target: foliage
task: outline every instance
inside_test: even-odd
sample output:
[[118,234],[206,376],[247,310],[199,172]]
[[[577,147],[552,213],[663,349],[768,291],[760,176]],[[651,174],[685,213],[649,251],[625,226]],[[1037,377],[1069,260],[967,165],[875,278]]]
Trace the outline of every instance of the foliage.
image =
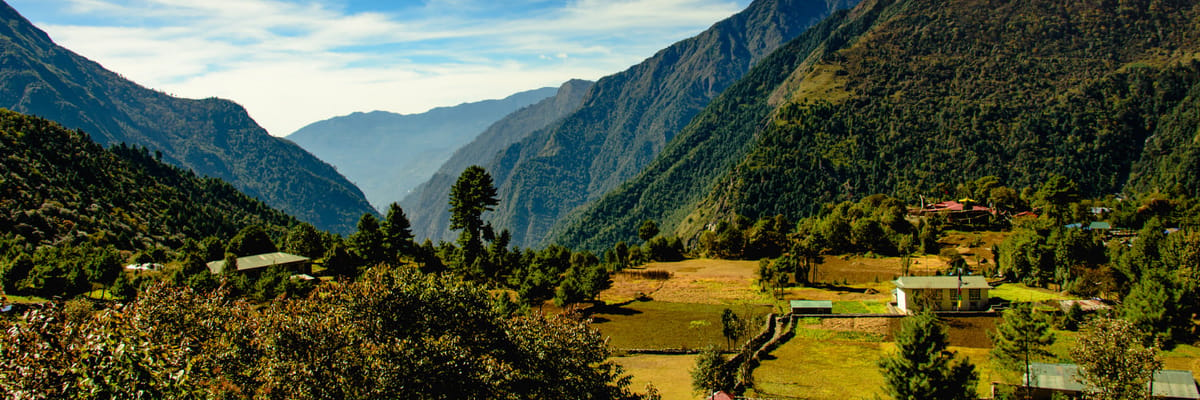
[[1158,357],[1158,349],[1152,346],[1144,346],[1144,334],[1128,321],[1104,317],[1093,319],[1084,329],[1071,351],[1071,357],[1079,367],[1079,374],[1089,391],[1090,398],[1101,400],[1109,400],[1137,398],[1144,396],[1153,373],[1162,368],[1162,362]]
[[202,294],[183,288],[158,285],[126,306],[113,306],[92,316],[66,319],[56,307],[33,311],[5,327],[0,354],[0,387],[23,398],[210,398],[268,397],[273,398],[533,398],[634,399],[618,366],[607,361],[608,351],[601,337],[580,321],[539,315],[504,315],[495,310],[485,290],[449,277],[419,274],[408,269],[372,269],[360,282],[323,284],[309,296],[279,299],[261,308],[220,293]]
[[274,242],[262,226],[254,225],[250,225],[240,230],[230,241],[226,248],[226,253],[231,253],[241,257],[277,252],[278,250]]
[[1051,330],[1047,316],[1035,310],[1031,303],[1018,303],[1002,313],[1002,322],[996,325],[996,331],[988,331],[988,335],[994,345],[990,353],[993,359],[997,361],[1001,367],[1009,371],[1022,373],[1028,376],[1030,363],[1052,356],[1048,349],[1057,339]]
[[[458,268],[460,273],[469,276],[481,275],[483,271],[476,264],[483,254],[484,225],[482,215],[485,211],[491,211],[498,203],[497,194],[491,175],[480,166],[472,166],[464,170],[450,192],[450,229],[461,230],[457,243],[461,247],[462,255]],[[486,230],[491,231],[490,225]]]
[[978,377],[974,366],[967,359],[953,364],[954,353],[947,350],[948,342],[946,330],[933,314],[927,312],[904,319],[902,328],[895,336],[897,351],[878,362],[885,379],[885,392],[894,399],[975,399],[975,387]]
[[714,346],[709,346],[702,351],[697,358],[696,363],[690,371],[693,390],[698,393],[709,394],[719,391],[732,392],[735,381],[736,365],[730,365],[718,349]]

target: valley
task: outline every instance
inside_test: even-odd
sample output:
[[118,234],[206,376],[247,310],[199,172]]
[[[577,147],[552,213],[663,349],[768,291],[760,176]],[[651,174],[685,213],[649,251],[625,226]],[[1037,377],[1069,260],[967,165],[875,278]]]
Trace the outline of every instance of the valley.
[[[416,113],[356,112],[312,123],[284,139],[271,136],[237,103],[212,97],[193,101],[142,86],[58,44],[6,2],[0,6],[0,179],[0,391],[6,398],[569,399],[839,399],[1200,398],[1200,116],[1200,2],[1185,0],[1060,1],[1050,0],[757,0],[720,9],[703,29],[614,74]],[[461,67],[486,57],[434,50],[476,30],[413,33],[397,13],[354,13],[353,25],[365,32],[338,40],[384,40],[382,47],[305,43],[348,60],[354,73],[380,73],[363,65],[388,57],[406,67],[437,59],[437,67],[385,75],[402,80]],[[578,53],[524,50],[463,80],[474,86],[506,83],[512,70],[575,65],[603,46]],[[352,13],[318,4],[253,3],[334,18]],[[594,17],[576,9],[509,14],[501,18]],[[510,46],[512,24],[471,49]],[[579,2],[602,16],[637,10]],[[262,35],[273,36],[289,23],[275,21]],[[519,40],[520,47],[547,40],[537,35]]]

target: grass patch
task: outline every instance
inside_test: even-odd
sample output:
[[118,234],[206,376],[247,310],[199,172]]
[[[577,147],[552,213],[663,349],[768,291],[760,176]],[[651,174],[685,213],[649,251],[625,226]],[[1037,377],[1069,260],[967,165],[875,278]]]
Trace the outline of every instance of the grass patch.
[[[740,316],[760,316],[770,312],[770,307],[745,305],[731,306],[707,304],[677,303],[652,301],[648,302],[635,302],[619,307],[610,306],[600,309],[592,315],[594,327],[610,338],[609,345],[617,349],[701,348],[708,345],[726,346],[726,340],[722,335],[721,315],[724,309],[729,308]],[[750,334],[756,334],[761,327],[756,325]],[[692,323],[695,321],[704,321],[708,325]]]
[[120,298],[105,288],[91,290],[83,295],[87,297],[96,300],[116,300]]
[[989,297],[998,298],[1014,302],[1038,302],[1056,300],[1066,300],[1079,299],[1079,297],[1064,294],[1045,289],[1035,288],[1031,288],[1023,284],[1015,283],[1004,283],[994,288],[989,291]]
[[855,399],[882,396],[883,379],[876,363],[885,353],[885,343],[832,339],[833,332],[801,328],[796,336],[775,350],[754,371],[755,388],[752,397],[792,397],[810,399]]
[[23,296],[7,294],[6,296],[7,300],[6,300],[5,304],[35,304],[46,303],[50,300],[41,297],[35,296]]
[[833,302],[833,314],[882,314],[887,312],[887,307],[885,303],[881,301],[837,301]]
[[697,355],[635,355],[624,357],[617,357],[610,360],[623,367],[626,373],[631,375],[630,388],[637,392],[644,392],[647,384],[651,384],[660,391],[663,400],[691,400],[697,398],[691,387],[692,380],[689,371],[694,366]]

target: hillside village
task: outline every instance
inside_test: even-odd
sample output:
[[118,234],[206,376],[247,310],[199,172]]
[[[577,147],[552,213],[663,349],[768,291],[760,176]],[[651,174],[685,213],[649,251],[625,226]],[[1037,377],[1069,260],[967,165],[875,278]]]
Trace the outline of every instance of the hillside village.
[[[0,395],[16,399],[388,399],[413,397],[435,399],[1200,399],[1200,117],[1200,2],[1183,0],[1062,1],[1056,0],[755,0],[735,14],[619,73],[564,85],[554,96],[512,103],[458,156],[454,156],[409,199],[368,198],[334,166],[293,142],[271,136],[232,101],[183,99],[141,86],[59,45],[5,2],[0,8],[0,248]],[[355,141],[386,161],[340,153],[327,158],[356,162],[361,177],[406,153]],[[337,128],[323,138],[349,145],[357,128]],[[381,177],[379,197],[395,190]]]

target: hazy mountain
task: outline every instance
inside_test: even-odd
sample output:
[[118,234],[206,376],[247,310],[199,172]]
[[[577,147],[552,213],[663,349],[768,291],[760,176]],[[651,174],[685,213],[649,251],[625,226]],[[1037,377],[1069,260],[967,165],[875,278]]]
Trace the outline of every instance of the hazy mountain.
[[516,111],[493,124],[468,144],[458,149],[437,171],[431,178],[415,188],[401,203],[412,224],[413,231],[417,238],[428,238],[451,241],[453,237],[449,230],[449,190],[463,170],[472,165],[482,165],[494,159],[500,150],[551,124],[579,108],[592,82],[580,80],[572,80],[563,84],[554,96]]
[[597,198],[636,174],[660,152],[669,140],[710,101],[772,51],[833,11],[856,1],[782,0],[758,0],[738,14],[719,22],[695,37],[678,42],[628,70],[601,79],[591,89],[580,109],[555,124],[509,147],[494,161],[485,166],[494,175],[500,194],[500,204],[491,218],[496,227],[510,229],[516,245],[531,245],[539,243],[552,224],[575,208]]
[[555,88],[543,88],[514,94],[504,99],[460,104],[456,106],[435,108],[424,113],[406,115],[380,111],[365,113],[360,112],[311,123],[286,137],[331,164],[362,189],[371,203],[379,209],[400,200],[413,188],[430,177],[453,153],[493,123],[514,111],[554,95]]
[[200,178],[190,171],[158,162],[154,154],[142,148],[118,146],[105,150],[81,132],[64,128],[56,123],[6,110],[0,111],[0,190],[0,238],[20,237],[20,242],[32,245],[110,245],[123,250],[149,249],[160,245],[178,249],[186,238],[200,239],[211,235],[228,239],[244,226],[257,224],[281,230],[296,223],[295,219],[239,192],[226,182],[215,178]]
[[792,220],[818,212],[824,203],[883,193],[915,201],[919,194],[937,198],[945,188],[992,174],[1011,187],[1036,187],[1053,173],[1073,179],[1086,197],[1131,190],[1199,195],[1200,145],[1195,135],[1200,125],[1193,108],[1200,93],[1200,64],[1194,56],[1200,48],[1195,21],[1200,12],[1193,2],[1130,1],[1120,6],[1108,2],[1008,1],[866,0],[848,14],[838,14],[781,49],[707,107],[641,175],[558,226],[558,243],[595,249],[623,240],[636,240],[636,224],[648,218],[689,240],[709,224],[741,215],[753,218],[782,215]]
[[91,61],[53,43],[49,37],[6,4],[0,4],[0,94],[0,106],[54,120],[69,128],[82,129],[103,146],[124,143],[141,145],[160,152],[164,161],[191,169],[201,174],[226,180],[245,193],[323,229],[345,232],[351,231],[361,214],[373,211],[359,190],[331,167],[286,140],[272,137],[252,120],[241,106],[229,101],[213,98],[198,100],[175,98],[133,83]]

